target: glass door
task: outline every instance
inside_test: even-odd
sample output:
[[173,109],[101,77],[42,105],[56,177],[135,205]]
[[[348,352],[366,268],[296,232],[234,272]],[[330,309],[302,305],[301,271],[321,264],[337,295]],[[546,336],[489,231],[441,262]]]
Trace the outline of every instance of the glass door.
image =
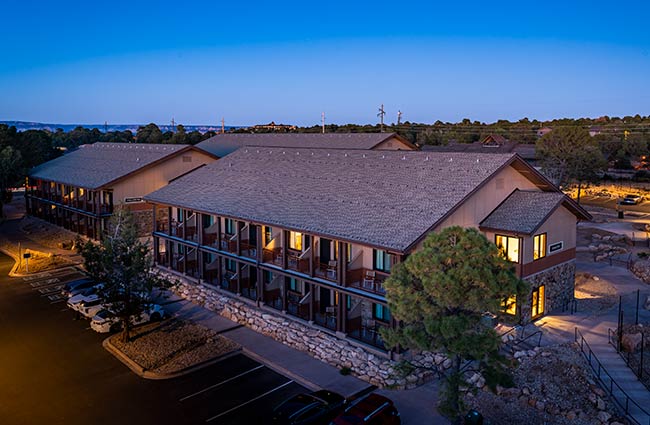
[[533,289],[532,296],[532,301],[531,318],[535,318],[543,315],[545,311],[545,286],[541,285],[540,287]]

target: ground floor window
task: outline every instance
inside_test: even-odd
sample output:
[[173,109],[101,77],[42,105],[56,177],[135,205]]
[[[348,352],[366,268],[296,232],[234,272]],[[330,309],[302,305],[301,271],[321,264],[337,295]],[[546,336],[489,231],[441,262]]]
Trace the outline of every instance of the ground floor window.
[[517,314],[516,313],[516,295],[513,295],[503,300],[501,306],[502,312],[506,314],[513,315]]
[[387,306],[386,306],[379,304],[373,304],[373,318],[385,322],[389,322],[390,320],[390,312]]

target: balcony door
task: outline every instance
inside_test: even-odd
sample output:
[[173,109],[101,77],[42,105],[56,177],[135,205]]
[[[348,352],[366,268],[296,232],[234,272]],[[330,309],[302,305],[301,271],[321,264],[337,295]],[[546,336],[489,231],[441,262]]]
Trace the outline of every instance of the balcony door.
[[322,238],[320,240],[319,254],[320,256],[320,262],[324,264],[327,264],[331,259],[332,261],[331,254],[331,247],[332,241],[328,239]]

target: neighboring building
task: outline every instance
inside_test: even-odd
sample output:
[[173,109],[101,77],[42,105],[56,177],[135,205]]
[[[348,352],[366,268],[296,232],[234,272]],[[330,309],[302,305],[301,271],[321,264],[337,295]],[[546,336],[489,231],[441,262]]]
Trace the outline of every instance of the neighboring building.
[[218,157],[188,145],[101,143],[81,146],[76,150],[31,169],[26,197],[27,213],[91,238],[97,238],[106,227],[106,221],[111,215],[116,205],[123,204],[136,215],[143,234],[152,231],[151,210],[143,201],[143,196],[166,185],[172,180],[192,170],[214,161]]
[[536,133],[538,137],[542,137],[546,134],[550,133],[552,130],[552,128],[548,127],[543,127],[539,129],[538,129]]
[[220,157],[227,155],[244,146],[271,148],[281,147],[288,148],[302,148],[319,149],[324,148],[362,150],[416,150],[417,147],[404,138],[395,133],[291,133],[281,134],[263,133],[257,134],[225,133],[216,135],[196,145],[197,147]]
[[248,129],[255,131],[259,130],[270,131],[289,131],[296,130],[297,127],[294,125],[281,124],[277,124],[273,121],[268,124],[254,125]]
[[523,144],[511,141],[499,135],[488,135],[483,140],[472,143],[450,143],[446,145],[425,145],[421,147],[421,151],[434,152],[452,152],[475,153],[496,153],[500,154],[515,153],[532,165],[536,165],[535,144]]
[[[156,229],[153,235],[156,262],[161,269],[183,277],[189,297],[208,297],[206,303],[219,311],[228,298],[218,294],[230,294],[235,303],[225,309],[230,313],[243,307],[286,313],[281,322],[293,317],[297,324],[289,325],[295,335],[313,328],[332,335],[335,347],[327,352],[347,351],[348,344],[383,348],[379,328],[396,325],[389,312],[382,284],[395,265],[419,248],[427,234],[454,225],[479,228],[515,263],[518,275],[531,283],[532,293],[516,302],[525,321],[564,307],[573,299],[577,221],[591,216],[516,154],[443,153],[246,147],[180,178],[144,198],[153,205]],[[265,324],[252,326],[295,346],[302,346],[273,327],[277,322],[271,314]]]

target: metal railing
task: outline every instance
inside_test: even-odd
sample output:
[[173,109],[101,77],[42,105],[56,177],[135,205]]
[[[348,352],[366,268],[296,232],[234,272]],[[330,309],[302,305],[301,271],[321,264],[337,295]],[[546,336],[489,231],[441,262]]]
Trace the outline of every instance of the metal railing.
[[568,311],[572,315],[577,312],[577,300],[574,298],[566,300],[562,303],[561,309],[562,313]]
[[646,356],[645,349],[645,332],[641,332],[640,351],[638,359],[634,352],[625,351],[621,350],[621,345],[622,335],[618,332],[608,327],[608,342],[613,346],[629,368],[637,377],[642,384],[650,391],[650,374],[644,366],[644,357]]
[[575,331],[575,342],[578,343],[581,352],[596,375],[602,386],[611,397],[616,404],[625,414],[628,419],[633,423],[639,425],[650,424],[650,413],[629,397],[625,391],[612,377],[607,371],[597,357],[587,342],[576,326]]

